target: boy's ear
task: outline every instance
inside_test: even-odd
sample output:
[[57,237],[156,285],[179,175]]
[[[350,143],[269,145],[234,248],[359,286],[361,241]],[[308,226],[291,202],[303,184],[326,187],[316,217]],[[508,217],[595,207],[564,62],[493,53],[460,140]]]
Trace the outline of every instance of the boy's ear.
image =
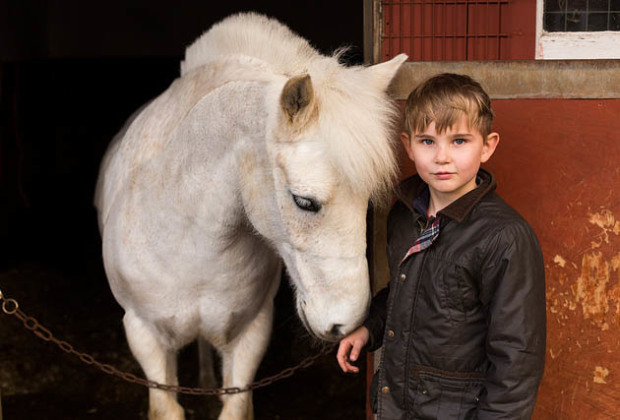
[[500,139],[499,134],[495,132],[491,132],[486,138],[484,142],[482,152],[481,159],[481,163],[487,162],[491,157],[496,149]]
[[400,139],[411,161],[414,161],[414,158],[411,145],[411,141],[410,137],[408,133],[403,131],[400,135]]

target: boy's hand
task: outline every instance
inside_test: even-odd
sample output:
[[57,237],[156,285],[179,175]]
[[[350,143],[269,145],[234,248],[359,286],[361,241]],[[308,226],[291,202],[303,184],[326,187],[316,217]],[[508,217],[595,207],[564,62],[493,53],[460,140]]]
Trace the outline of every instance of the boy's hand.
[[359,372],[359,368],[351,364],[350,362],[354,362],[358,359],[361,349],[365,346],[369,339],[369,332],[367,328],[363,326],[361,326],[350,334],[342,339],[340,342],[337,354],[337,360],[343,372],[347,373],[351,372],[355,373]]

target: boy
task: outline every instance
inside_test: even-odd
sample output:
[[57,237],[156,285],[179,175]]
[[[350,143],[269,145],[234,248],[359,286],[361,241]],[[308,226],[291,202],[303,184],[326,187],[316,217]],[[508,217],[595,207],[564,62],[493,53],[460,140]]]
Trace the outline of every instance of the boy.
[[364,346],[371,352],[383,345],[379,370],[374,380],[378,385],[371,393],[371,401],[377,398],[378,419],[527,419],[531,416],[544,367],[546,329],[544,267],[538,242],[530,226],[494,192],[496,184],[492,175],[479,167],[493,155],[500,136],[491,130],[493,115],[489,97],[477,82],[464,75],[444,74],[429,79],[410,94],[405,109],[405,131],[401,135],[402,142],[418,174],[402,183],[397,192],[397,200],[388,217],[388,257],[391,275],[390,284],[373,299],[369,316],[363,325],[340,342],[337,359],[344,372],[358,372],[354,364]]

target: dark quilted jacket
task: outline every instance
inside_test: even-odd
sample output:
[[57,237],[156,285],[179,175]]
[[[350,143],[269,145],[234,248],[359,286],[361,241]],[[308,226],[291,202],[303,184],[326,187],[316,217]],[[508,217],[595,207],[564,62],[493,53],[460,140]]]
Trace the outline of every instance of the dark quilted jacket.
[[388,219],[388,254],[391,276],[390,285],[375,297],[366,324],[371,333],[369,350],[374,350],[383,345],[377,388],[379,420],[426,419],[450,420],[455,419],[530,419],[544,367],[546,325],[544,271],[542,256],[535,234],[527,223],[494,192],[496,184],[491,174],[481,169],[479,186],[441,211],[440,235],[429,248],[399,263],[421,231],[423,217],[412,209],[411,202],[426,186],[417,175],[403,183]]

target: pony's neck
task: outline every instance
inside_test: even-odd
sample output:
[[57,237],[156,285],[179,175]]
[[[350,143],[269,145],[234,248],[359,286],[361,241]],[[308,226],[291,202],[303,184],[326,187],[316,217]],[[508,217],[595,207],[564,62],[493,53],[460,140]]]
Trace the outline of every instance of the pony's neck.
[[[196,105],[176,131],[165,152],[167,163],[173,170],[168,179],[160,180],[168,185],[169,194],[189,203],[183,208],[189,212],[197,212],[191,217],[226,219],[243,217],[240,193],[243,174],[251,170],[257,170],[261,173],[267,173],[264,167],[257,168],[256,165],[266,165],[265,122],[267,118],[264,102],[264,87],[261,83],[247,82],[230,82],[209,94]],[[233,222],[229,220],[231,226],[245,221]],[[204,203],[204,205],[196,205],[192,203]]]

